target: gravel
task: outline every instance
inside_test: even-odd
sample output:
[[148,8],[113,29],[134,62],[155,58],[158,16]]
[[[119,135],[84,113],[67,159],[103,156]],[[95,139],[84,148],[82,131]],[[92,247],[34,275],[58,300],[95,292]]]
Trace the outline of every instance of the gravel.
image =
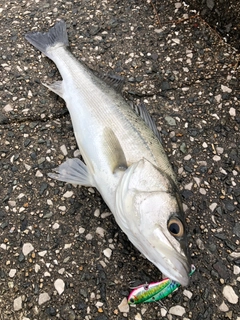
[[[0,4],[1,29],[0,130],[0,184],[1,188],[0,215],[0,314],[3,319],[75,319],[88,320],[159,319],[226,319],[239,320],[240,274],[240,190],[239,175],[240,171],[239,106],[239,57],[233,47],[221,40],[218,34],[201,18],[190,18],[196,14],[184,2],[176,1],[91,1],[46,2],[32,1],[20,3],[14,0]],[[77,58],[99,72],[118,74],[126,78],[124,93],[127,99],[137,101],[142,98],[160,130],[164,146],[179,180],[186,216],[189,243],[192,261],[196,268],[188,288],[181,288],[163,301],[163,306],[154,303],[132,307],[128,305],[126,299],[134,282],[138,284],[157,281],[162,277],[159,271],[136,250],[118,227],[113,217],[97,190],[70,185],[47,178],[47,173],[68,158],[80,155],[73,133],[70,117],[62,100],[42,86],[41,82],[50,83],[60,78],[55,66],[27,43],[24,39],[24,34],[32,30],[46,30],[60,17],[67,22],[71,50]],[[204,2],[208,9],[214,11],[218,2],[213,1]]]

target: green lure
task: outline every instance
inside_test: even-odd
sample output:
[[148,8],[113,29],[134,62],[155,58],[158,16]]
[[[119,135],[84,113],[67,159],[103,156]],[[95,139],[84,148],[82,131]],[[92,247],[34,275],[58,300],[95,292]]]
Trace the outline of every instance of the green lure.
[[[172,293],[176,290],[181,286],[180,284],[168,278],[166,278],[158,282],[142,285],[134,289],[130,294],[128,298],[128,303],[131,304],[136,304],[153,302],[158,301],[166,297]],[[197,269],[192,264],[191,268],[191,272],[189,274],[190,277],[195,271]]]

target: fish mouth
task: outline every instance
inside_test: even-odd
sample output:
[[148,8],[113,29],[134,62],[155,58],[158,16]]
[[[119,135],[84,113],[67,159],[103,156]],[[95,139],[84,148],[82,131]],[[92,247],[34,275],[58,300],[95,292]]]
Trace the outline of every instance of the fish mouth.
[[179,283],[183,286],[187,286],[189,283],[189,275],[191,271],[191,264],[188,252],[185,253],[186,250],[182,250],[182,245],[178,242],[179,246],[174,246],[169,240],[167,236],[163,233],[161,233],[161,239],[159,239],[159,232],[158,234],[158,243],[157,247],[160,248],[157,250],[158,254],[157,261],[152,261],[164,275],[173,280]]
[[183,286],[187,286],[189,283],[189,275],[191,271],[191,261],[186,241],[185,236],[181,239],[177,239],[170,234],[167,230],[163,230],[163,228],[158,226],[151,234],[149,233],[147,237],[148,239],[148,248],[144,247],[147,249],[147,257],[150,261],[154,263],[157,268],[168,278],[179,283]]

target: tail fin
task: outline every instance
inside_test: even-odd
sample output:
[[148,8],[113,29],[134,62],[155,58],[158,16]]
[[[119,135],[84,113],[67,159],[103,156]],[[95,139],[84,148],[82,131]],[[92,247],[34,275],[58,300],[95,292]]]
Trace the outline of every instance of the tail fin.
[[56,44],[64,46],[68,46],[68,38],[66,28],[66,23],[62,20],[61,20],[55,24],[48,32],[44,33],[39,32],[35,33],[30,33],[25,35],[26,40],[28,41],[35,47],[51,59],[51,55],[49,50],[48,49],[56,45]]

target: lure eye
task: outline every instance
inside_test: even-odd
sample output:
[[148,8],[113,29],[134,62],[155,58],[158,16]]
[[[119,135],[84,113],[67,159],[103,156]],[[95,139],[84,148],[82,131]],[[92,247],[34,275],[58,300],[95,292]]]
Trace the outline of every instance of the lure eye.
[[182,237],[184,233],[184,227],[182,222],[177,218],[173,218],[168,221],[168,226],[167,226],[170,233],[175,237]]
[[130,298],[130,301],[129,299],[130,303],[134,303],[135,302],[134,298]]

